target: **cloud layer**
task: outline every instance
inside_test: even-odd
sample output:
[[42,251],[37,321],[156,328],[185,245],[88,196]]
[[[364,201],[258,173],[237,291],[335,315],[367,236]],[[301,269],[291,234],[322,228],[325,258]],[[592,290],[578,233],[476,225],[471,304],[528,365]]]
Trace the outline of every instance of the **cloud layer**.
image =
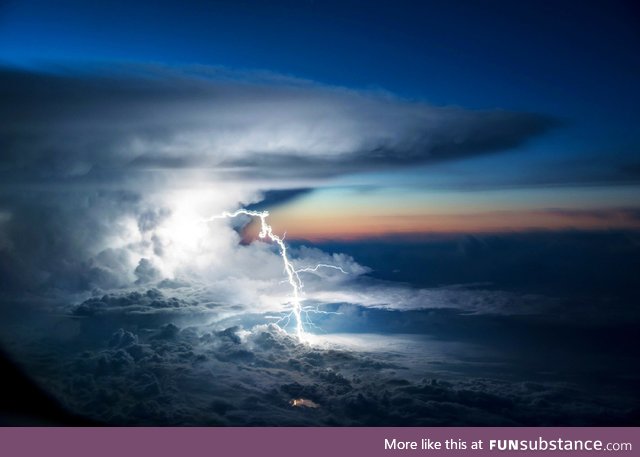
[[[128,329],[114,327],[100,316],[78,322],[81,330],[71,344],[50,343],[45,354],[23,358],[31,361],[30,372],[71,411],[100,423],[118,425],[234,425],[238,426],[309,425],[392,425],[396,426],[465,425],[610,425],[631,421],[635,404],[623,390],[611,396],[603,392],[595,394],[584,381],[568,380],[558,372],[552,381],[534,373],[515,378],[500,374],[500,363],[488,348],[378,335],[352,339],[330,338],[338,342],[302,345],[274,325],[259,325],[247,330],[240,327],[196,326],[181,327],[171,323]],[[293,408],[291,400],[301,398],[313,404],[313,408]],[[96,325],[102,326],[103,332],[95,332]]]
[[327,176],[367,169],[449,159],[498,151],[514,147],[552,127],[555,121],[542,115],[502,111],[472,111],[454,107],[438,107],[399,99],[389,94],[355,91],[272,75],[236,74],[204,68],[182,71],[150,67],[118,67],[79,74],[75,72],[35,73],[6,69],[0,71],[2,94],[0,139],[4,152],[1,164],[4,175],[44,179],[89,176],[95,181],[122,169],[144,169],[205,168],[235,175],[294,177]]
[[[276,251],[259,243],[241,247],[239,235],[226,223],[202,225],[201,218],[243,205],[257,204],[269,189],[280,189],[285,194],[317,186],[321,179],[347,173],[491,153],[519,145],[553,126],[554,121],[542,115],[501,111],[472,111],[454,107],[439,107],[400,99],[388,93],[349,90],[271,74],[238,73],[208,68],[175,69],[150,66],[115,65],[109,68],[96,66],[88,70],[61,67],[35,71],[0,68],[0,148],[0,286],[5,293],[33,292],[59,295],[79,293],[101,295],[105,291],[157,285],[165,281],[209,289],[197,298],[232,305],[267,303],[264,310],[286,303],[288,290],[273,280],[281,277],[281,264]],[[302,267],[320,262],[338,264],[357,277],[367,271],[348,257],[303,248],[296,259]],[[236,229],[249,222],[245,219],[231,223]],[[314,291],[312,276],[307,290]]]

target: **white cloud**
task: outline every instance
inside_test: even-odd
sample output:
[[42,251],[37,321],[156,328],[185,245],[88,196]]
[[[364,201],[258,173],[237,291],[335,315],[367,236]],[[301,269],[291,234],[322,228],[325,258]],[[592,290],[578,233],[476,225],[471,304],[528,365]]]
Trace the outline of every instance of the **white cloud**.
[[[265,189],[315,186],[325,177],[380,167],[398,166],[485,153],[512,147],[549,128],[553,122],[540,115],[495,110],[480,112],[403,100],[389,94],[357,91],[272,75],[223,72],[202,68],[179,70],[155,67],[120,67],[115,72],[103,68],[92,72],[66,71],[34,73],[0,69],[0,116],[8,120],[0,125],[0,180],[0,214],[12,215],[0,221],[0,274],[14,291],[84,293],[126,290],[137,285],[152,286],[165,280],[191,285],[180,292],[207,302],[224,303],[231,309],[259,312],[283,310],[289,300],[290,288],[281,283],[283,268],[278,252],[261,241],[244,246],[231,226],[235,221],[203,223],[202,218],[260,201]],[[327,271],[302,274],[308,299],[347,299],[374,306],[410,307],[406,290],[375,290],[384,304],[357,290],[354,279],[368,271],[348,256],[303,248],[291,252],[300,269],[320,263],[338,265],[350,274]]]

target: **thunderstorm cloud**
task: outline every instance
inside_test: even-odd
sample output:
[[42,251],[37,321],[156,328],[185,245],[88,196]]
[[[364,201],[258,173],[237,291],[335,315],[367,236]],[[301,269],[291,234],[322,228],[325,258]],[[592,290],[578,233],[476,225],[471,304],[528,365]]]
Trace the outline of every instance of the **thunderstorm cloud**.
[[[69,411],[100,424],[127,425],[543,425],[627,424],[637,419],[638,403],[628,389],[596,393],[587,384],[593,376],[625,377],[630,355],[622,350],[604,364],[608,373],[586,373],[582,380],[564,371],[579,349],[593,343],[593,326],[608,324],[594,319],[573,323],[585,302],[558,295],[557,276],[571,283],[565,259],[581,259],[585,249],[571,239],[551,240],[546,250],[527,240],[469,238],[453,246],[441,243],[404,247],[388,242],[363,251],[381,254],[370,263],[356,245],[288,245],[293,266],[301,271],[322,263],[342,268],[302,271],[305,313],[313,313],[314,345],[301,344],[284,331],[291,290],[284,280],[282,259],[272,245],[243,238],[249,218],[204,222],[208,216],[241,207],[266,209],[312,190],[337,176],[497,153],[523,144],[554,127],[558,122],[541,114],[430,105],[374,90],[352,90],[274,74],[197,67],[176,69],[151,66],[95,66],[91,70],[52,66],[38,70],[0,69],[0,311],[1,341],[33,379]],[[637,239],[622,237],[587,245],[603,247],[596,255],[614,264],[622,252],[637,252]],[[514,265],[524,264],[512,255],[536,260],[520,277],[537,276],[540,290],[525,290],[514,282]],[[556,323],[543,319],[545,313],[563,318],[571,337],[566,341],[557,338]],[[592,351],[627,343],[631,333],[624,328]],[[620,304],[619,323],[637,315]],[[618,306],[608,297],[590,307]],[[505,362],[521,375],[503,374]],[[637,265],[627,260],[628,271],[637,271]],[[438,259],[436,267],[420,256]],[[621,291],[632,279],[620,279]]]
[[[226,294],[252,302],[258,299],[268,280],[281,274],[277,255],[261,246],[239,247],[237,233],[224,227],[199,227],[197,219],[242,205],[258,203],[270,189],[310,189],[329,177],[347,173],[483,154],[514,147],[551,128],[555,122],[543,115],[502,111],[473,111],[455,107],[439,107],[402,99],[380,91],[357,91],[266,73],[241,73],[203,67],[176,69],[148,66],[117,65],[96,67],[80,71],[71,67],[51,67],[39,70],[0,69],[0,178],[0,279],[4,290],[70,293],[112,290],[162,281],[201,280],[229,289],[234,280],[239,289]],[[366,270],[351,260],[316,253],[313,260],[337,261],[357,276]],[[246,272],[257,262],[264,267],[259,271]],[[210,237],[203,245],[190,241]],[[250,279],[255,287],[245,287]]]

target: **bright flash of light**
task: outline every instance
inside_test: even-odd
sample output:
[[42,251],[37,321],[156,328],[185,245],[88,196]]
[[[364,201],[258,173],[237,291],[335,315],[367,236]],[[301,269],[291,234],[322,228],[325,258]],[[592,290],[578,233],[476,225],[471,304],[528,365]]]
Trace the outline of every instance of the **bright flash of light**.
[[347,275],[345,270],[338,266],[322,264],[297,270],[294,267],[288,257],[286,244],[282,238],[273,233],[272,227],[267,223],[268,211],[259,211],[240,209],[233,212],[223,212],[222,214],[212,216],[204,220],[204,222],[209,222],[215,219],[235,218],[240,215],[245,215],[260,218],[261,229],[258,235],[261,239],[267,238],[276,243],[283,261],[284,269],[287,277],[287,281],[290,285],[292,290],[292,295],[291,302],[292,308],[291,312],[278,320],[277,324],[285,321],[285,328],[293,317],[294,320],[296,336],[299,342],[305,341],[305,333],[303,321],[304,314],[304,321],[307,325],[314,326],[308,315],[310,312],[322,314],[339,314],[334,312],[320,311],[318,307],[312,308],[302,306],[301,297],[301,292],[304,285],[298,274],[302,272],[317,272],[319,268],[329,268],[338,270]]
[[309,399],[299,398],[297,399],[293,399],[290,401],[290,405],[294,407],[318,408],[319,406],[320,405]]

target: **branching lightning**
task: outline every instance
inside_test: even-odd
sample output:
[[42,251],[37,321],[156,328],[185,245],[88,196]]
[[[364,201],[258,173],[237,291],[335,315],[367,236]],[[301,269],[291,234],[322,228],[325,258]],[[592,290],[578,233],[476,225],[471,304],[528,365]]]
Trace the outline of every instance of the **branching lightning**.
[[317,272],[319,268],[326,268],[338,270],[344,274],[348,274],[345,270],[338,266],[326,264],[318,264],[313,267],[308,267],[296,270],[288,258],[287,249],[284,239],[273,233],[272,227],[267,223],[268,211],[259,211],[239,209],[234,212],[223,212],[222,214],[212,216],[204,220],[205,223],[217,219],[234,218],[240,215],[245,215],[259,218],[261,226],[258,236],[262,239],[267,238],[273,242],[278,246],[280,255],[282,258],[287,280],[291,287],[292,291],[291,303],[292,307],[291,312],[280,318],[276,321],[277,326],[284,322],[284,327],[288,326],[292,318],[294,319],[296,336],[299,342],[305,341],[305,333],[304,324],[309,326],[316,327],[309,317],[309,313],[324,314],[340,314],[334,312],[318,310],[318,307],[303,307],[301,297],[304,284],[299,275],[299,273],[309,272],[313,273]]

